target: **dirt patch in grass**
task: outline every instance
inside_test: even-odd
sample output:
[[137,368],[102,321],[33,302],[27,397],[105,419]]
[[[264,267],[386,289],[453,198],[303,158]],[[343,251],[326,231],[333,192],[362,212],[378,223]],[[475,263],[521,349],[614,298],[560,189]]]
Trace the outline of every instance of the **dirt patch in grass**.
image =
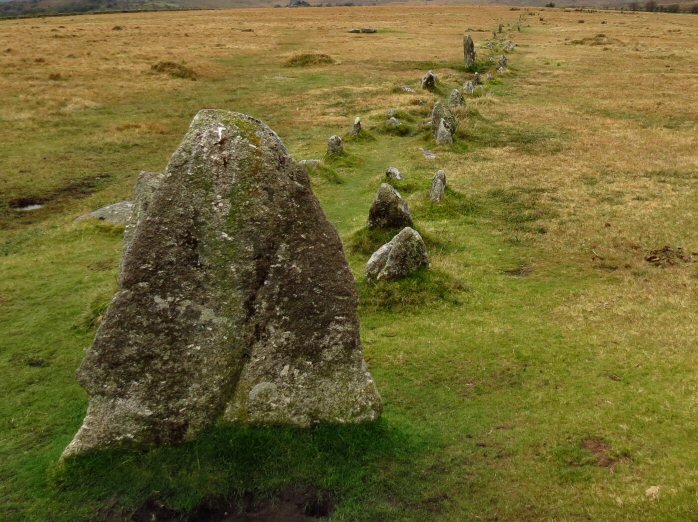
[[297,54],[290,57],[285,61],[285,66],[290,67],[304,67],[335,64],[335,60],[329,55],[320,53],[303,53],[301,54]]
[[592,453],[596,461],[596,466],[614,469],[618,462],[618,459],[611,456],[611,445],[603,439],[598,437],[589,437],[582,440],[580,445],[582,449],[586,450]]
[[196,72],[191,68],[182,64],[170,61],[161,61],[151,67],[151,70],[158,73],[166,74],[173,78],[196,80],[198,76]]
[[655,266],[662,267],[674,266],[679,264],[694,263],[698,261],[698,253],[694,252],[690,253],[679,247],[674,248],[670,246],[666,246],[651,251],[646,255],[645,260]]
[[270,498],[259,498],[247,493],[237,500],[211,499],[205,500],[190,512],[182,512],[169,508],[158,500],[150,499],[129,516],[123,511],[110,506],[101,511],[97,519],[101,521],[128,520],[139,522],[165,521],[172,522],[206,522],[210,521],[225,522],[275,522],[279,521],[298,522],[322,520],[327,519],[335,509],[336,502],[332,494],[312,488],[289,488]]
[[513,277],[517,277],[522,278],[527,277],[533,273],[533,268],[528,265],[522,265],[516,268],[503,271],[504,274]]

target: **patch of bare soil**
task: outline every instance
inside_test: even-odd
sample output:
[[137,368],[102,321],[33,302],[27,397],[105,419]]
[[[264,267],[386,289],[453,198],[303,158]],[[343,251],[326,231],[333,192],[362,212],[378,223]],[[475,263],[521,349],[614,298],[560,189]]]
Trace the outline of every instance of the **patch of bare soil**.
[[523,265],[516,268],[508,270],[504,270],[503,273],[509,276],[514,277],[527,277],[533,273],[533,268],[527,265]]
[[259,499],[249,494],[236,501],[217,499],[206,500],[190,512],[184,513],[169,508],[158,500],[150,499],[129,516],[111,506],[100,514],[103,521],[119,520],[137,522],[303,522],[313,522],[327,519],[335,509],[335,500],[331,494],[312,488],[288,488],[272,498]]
[[675,248],[668,246],[664,246],[663,248],[650,251],[645,258],[646,261],[658,267],[665,267],[677,265],[683,263],[693,263],[698,261],[698,253],[694,252],[690,253],[685,251],[680,247]]
[[611,447],[604,439],[596,437],[589,437],[581,441],[581,447],[586,450],[590,451],[594,456],[596,460],[596,466],[603,467],[613,470],[619,461],[610,455]]

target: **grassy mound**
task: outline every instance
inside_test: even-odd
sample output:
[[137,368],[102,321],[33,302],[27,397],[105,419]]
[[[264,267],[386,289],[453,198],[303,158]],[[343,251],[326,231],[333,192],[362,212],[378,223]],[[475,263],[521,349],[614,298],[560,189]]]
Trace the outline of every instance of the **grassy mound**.
[[305,67],[334,64],[335,60],[329,55],[320,53],[303,53],[294,55],[287,59],[285,63],[286,67]]

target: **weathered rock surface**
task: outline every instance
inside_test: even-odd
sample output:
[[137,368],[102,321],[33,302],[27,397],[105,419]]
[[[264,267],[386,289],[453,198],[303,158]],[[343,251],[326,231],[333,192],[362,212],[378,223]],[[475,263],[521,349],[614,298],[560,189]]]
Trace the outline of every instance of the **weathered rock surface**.
[[476,54],[473,39],[469,34],[465,34],[463,39],[464,55],[465,67],[469,68],[475,65],[476,61]]
[[122,201],[99,209],[76,218],[75,222],[79,222],[92,219],[96,219],[117,225],[127,225],[131,216],[133,208],[133,201]]
[[306,159],[298,161],[298,164],[307,168],[308,169],[312,169],[316,168],[321,164],[321,160],[315,159]]
[[440,203],[444,196],[447,185],[446,176],[444,170],[439,170],[435,175],[432,181],[430,192],[430,197],[431,201],[436,203]]
[[482,85],[483,82],[482,81],[481,76],[479,72],[475,72],[473,76],[473,83],[475,86],[480,85]]
[[392,167],[392,166],[387,169],[385,173],[387,178],[397,180],[403,180],[402,175],[400,171],[395,167]]
[[448,107],[439,101],[434,106],[432,113],[431,122],[432,132],[436,140],[437,144],[444,144],[453,143],[453,139],[456,129],[456,120],[453,114]]
[[386,123],[387,125],[392,127],[396,127],[401,125],[401,121],[397,118],[393,116],[389,118]]
[[409,226],[402,230],[389,242],[379,248],[370,258],[366,267],[366,277],[368,281],[392,281],[404,278],[418,270],[429,266],[429,261],[426,251],[426,247],[420,234]]
[[164,177],[163,173],[145,172],[141,172],[138,177],[135,189],[132,212],[124,233],[124,245],[123,249],[124,253],[123,259],[126,257],[126,252],[130,247],[137,223],[143,220],[144,215],[145,215],[157,189],[160,185]]
[[504,46],[504,51],[509,53],[514,51],[517,45],[513,42],[511,41],[507,41]]
[[449,107],[456,107],[463,106],[464,102],[463,96],[460,90],[454,89],[451,93],[449,99]]
[[498,67],[498,69],[501,68],[506,69],[506,68],[508,64],[508,59],[505,55],[501,55],[497,63]]
[[337,135],[333,135],[328,139],[327,154],[330,155],[338,155],[342,154],[344,150],[343,145],[343,141],[341,137]]
[[421,84],[422,89],[430,90],[434,90],[436,88],[438,81],[436,74],[432,71],[428,71],[422,79]]
[[467,81],[464,85],[463,89],[466,94],[470,96],[472,96],[474,92],[475,88],[475,87],[472,81]]
[[351,134],[355,136],[359,135],[362,131],[362,126],[360,117],[356,117],[352,128]]
[[362,357],[354,282],[336,231],[326,219],[311,189],[306,171],[291,159],[279,137],[264,124],[245,115],[204,109],[196,117],[137,224],[123,261],[120,286],[78,371],[78,379],[91,398],[85,421],[63,456],[120,445],[162,445],[191,440],[222,416],[228,420],[307,426],[318,421],[359,422],[378,418],[382,403]]
[[371,206],[369,213],[368,228],[395,228],[409,226],[413,225],[411,214],[408,206],[399,193],[390,185],[386,183],[382,183]]

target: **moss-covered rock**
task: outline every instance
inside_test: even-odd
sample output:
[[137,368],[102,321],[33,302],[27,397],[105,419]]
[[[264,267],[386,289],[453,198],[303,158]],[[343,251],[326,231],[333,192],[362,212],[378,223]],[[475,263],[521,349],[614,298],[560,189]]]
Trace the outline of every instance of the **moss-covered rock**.
[[78,379],[91,397],[87,417],[63,456],[125,444],[148,445],[172,444],[192,439],[218,419],[308,425],[322,421],[349,423],[373,420],[381,414],[381,401],[362,357],[355,287],[337,232],[327,220],[310,188],[307,172],[294,161],[277,135],[261,122],[244,115],[206,109],[197,115],[130,236],[123,261],[120,286],[78,371]]

